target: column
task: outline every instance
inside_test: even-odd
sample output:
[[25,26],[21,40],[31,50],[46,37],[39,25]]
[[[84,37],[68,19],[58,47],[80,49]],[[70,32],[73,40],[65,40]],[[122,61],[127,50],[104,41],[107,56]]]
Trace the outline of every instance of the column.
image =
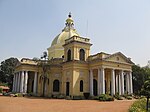
[[133,93],[133,89],[132,78],[132,72],[129,72],[129,83],[130,87],[129,91],[130,89],[129,93],[132,94]]
[[27,93],[27,89],[28,77],[28,71],[25,71],[25,80],[24,89],[24,93]]
[[24,81],[24,71],[22,71],[20,75],[20,92],[23,93]]
[[126,90],[127,94],[130,93],[129,86],[129,75],[130,74],[126,73]]
[[115,71],[116,70],[112,69],[111,74],[111,94],[112,96],[115,95]]
[[101,76],[100,74],[101,78],[100,76],[101,82],[101,94],[105,94],[105,75],[104,68],[101,68]]
[[17,73],[15,73],[15,89],[14,87],[15,91],[13,92],[17,92]]
[[13,85],[12,92],[14,92],[15,82],[15,73],[13,76]]
[[118,75],[116,75],[116,92],[118,93],[119,92],[118,89]]
[[121,71],[121,93],[123,96],[124,92],[124,73],[125,72]]
[[34,92],[36,95],[37,90],[36,92],[37,88],[36,90],[37,84],[37,72],[35,72],[34,79],[34,83],[33,94]]
[[121,95],[121,74],[119,74],[119,95]]
[[17,92],[20,92],[20,72],[18,72],[17,83]]
[[101,82],[100,77],[100,69],[98,67],[98,94],[99,96],[101,92],[100,91],[100,80]]
[[93,96],[93,72],[94,71],[90,70],[90,95]]

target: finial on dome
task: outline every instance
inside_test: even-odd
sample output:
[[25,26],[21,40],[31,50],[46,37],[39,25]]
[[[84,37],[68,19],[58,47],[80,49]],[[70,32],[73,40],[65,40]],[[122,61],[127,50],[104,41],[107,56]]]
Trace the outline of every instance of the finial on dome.
[[70,11],[68,17],[71,18],[71,13]]

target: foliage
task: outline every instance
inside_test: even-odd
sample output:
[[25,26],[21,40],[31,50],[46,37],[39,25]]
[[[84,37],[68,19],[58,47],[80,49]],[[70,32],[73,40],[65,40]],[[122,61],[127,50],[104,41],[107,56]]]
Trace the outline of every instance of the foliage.
[[125,99],[132,100],[132,96],[127,94],[126,92],[123,96]]
[[141,67],[137,65],[133,65],[135,66],[132,66],[133,82],[133,93],[136,95],[140,95],[140,91],[142,87],[142,86],[146,80],[150,77],[150,68],[148,66],[144,67]]
[[15,69],[16,66],[18,62],[19,62],[17,58],[8,58],[10,59],[6,59],[6,60],[1,62],[0,69],[0,82],[5,83],[7,83],[10,88],[10,91],[12,89],[13,77]]
[[3,89],[1,87],[0,89],[0,93],[2,93]]
[[117,93],[114,95],[115,99],[119,100],[123,100],[123,98],[118,94],[120,93]]
[[141,90],[141,94],[145,96],[147,99],[146,105],[146,109],[148,112],[148,107],[150,95],[150,79],[146,81],[145,81],[143,86]]
[[129,107],[129,112],[146,112],[145,106],[146,104],[146,99],[140,99],[136,101],[131,105],[130,109]]
[[8,86],[8,84],[6,83],[0,83],[0,86]]
[[79,95],[80,96],[73,96],[73,100],[82,100],[83,98],[83,97]]
[[111,96],[107,94],[101,94],[99,97],[99,101],[114,101],[114,98]]

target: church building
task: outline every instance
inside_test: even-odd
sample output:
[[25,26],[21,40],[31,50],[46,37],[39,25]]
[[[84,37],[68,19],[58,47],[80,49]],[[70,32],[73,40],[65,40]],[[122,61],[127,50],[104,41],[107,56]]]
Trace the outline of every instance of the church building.
[[14,76],[13,81],[13,92],[22,93],[32,93],[38,96],[45,96],[50,97],[56,95],[61,95],[68,96],[72,98],[78,96],[84,96],[84,93],[90,93],[90,96],[97,96],[101,94],[109,94],[113,96],[114,94],[119,93],[120,96],[126,93],[131,94],[133,93],[132,76],[132,67],[133,63],[130,58],[126,57],[123,53],[119,52],[112,54],[101,52],[94,55],[90,55],[90,48],[92,45],[89,38],[83,37],[79,35],[74,27],[74,22],[70,14],[69,14],[65,24],[65,26],[61,33],[55,37],[50,46],[47,50],[48,50],[48,54],[46,55],[47,52],[43,53],[45,54],[43,59],[36,60],[32,59],[22,58],[16,67]]

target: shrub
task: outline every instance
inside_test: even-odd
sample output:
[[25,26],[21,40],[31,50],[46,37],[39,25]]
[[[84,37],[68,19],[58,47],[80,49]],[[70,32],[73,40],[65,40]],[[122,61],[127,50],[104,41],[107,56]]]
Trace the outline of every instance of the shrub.
[[136,101],[131,105],[130,109],[129,107],[129,112],[146,112],[146,105],[145,107],[146,103],[146,99],[140,99]]
[[123,98],[118,94],[120,93],[117,93],[114,95],[115,99],[119,100],[123,100]]
[[94,100],[99,100],[99,96],[91,96],[91,99]]
[[132,95],[124,94],[123,96],[125,99],[132,100]]
[[2,93],[3,89],[1,87],[0,89],[0,93]]
[[60,95],[56,97],[59,99],[64,99],[66,97],[64,95],[60,94]]
[[73,100],[82,100],[82,96],[73,96]]
[[114,101],[114,98],[111,96],[107,94],[101,94],[99,97],[99,101]]

